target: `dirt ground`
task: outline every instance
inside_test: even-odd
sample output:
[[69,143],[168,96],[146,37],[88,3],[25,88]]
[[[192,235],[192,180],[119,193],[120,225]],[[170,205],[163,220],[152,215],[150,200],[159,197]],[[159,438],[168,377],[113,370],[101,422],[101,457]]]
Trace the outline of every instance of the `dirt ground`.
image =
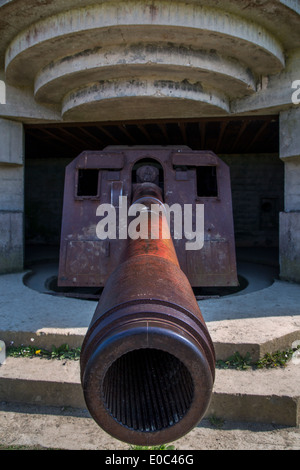
[[[111,437],[100,429],[90,416],[86,410],[23,405],[0,403],[0,445],[5,448],[11,446],[40,446],[47,448],[74,450],[130,450],[130,445],[119,441]],[[191,451],[204,450],[300,450],[300,427],[293,427],[275,426],[271,424],[248,423],[224,421],[213,421],[205,419],[193,430],[185,436],[173,443],[175,450],[187,450]]]

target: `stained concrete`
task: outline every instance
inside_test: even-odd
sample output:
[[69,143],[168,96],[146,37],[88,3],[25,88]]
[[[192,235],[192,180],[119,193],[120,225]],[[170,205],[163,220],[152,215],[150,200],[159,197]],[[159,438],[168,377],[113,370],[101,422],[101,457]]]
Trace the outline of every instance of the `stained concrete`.
[[[246,20],[243,16],[238,16],[226,13],[220,9],[215,9],[194,4],[156,2],[154,7],[145,6],[143,2],[131,1],[125,4],[121,2],[111,3],[103,2],[84,8],[72,9],[48,18],[44,18],[25,29],[12,41],[6,52],[6,72],[9,82],[13,84],[19,83],[28,84],[28,77],[36,72],[57,57],[57,46],[59,46],[60,57],[70,56],[73,50],[72,44],[77,43],[76,52],[86,50],[87,36],[90,49],[99,44],[116,43],[116,37],[121,42],[165,42],[164,28],[168,28],[168,42],[176,42],[176,35],[181,34],[180,43],[208,50],[217,48],[226,55],[229,47],[231,51],[231,56],[235,56],[249,67],[254,68],[258,74],[263,74],[267,70],[273,73],[280,71],[284,63],[284,53],[280,42],[263,27]],[[29,58],[34,59],[31,67],[26,66]],[[247,56],[243,53],[247,43]],[[22,75],[19,71],[23,64]],[[47,50],[48,54],[40,54]]]
[[0,224],[0,273],[5,273],[17,271],[23,268],[23,227],[24,221],[23,217],[24,207],[23,197],[24,193],[24,171],[23,162],[24,158],[23,147],[23,139],[24,137],[22,124],[10,120],[0,119]]
[[[0,75],[5,81],[7,92],[6,103],[0,105],[0,116],[24,120],[56,120],[81,121],[128,119],[141,119],[150,116],[154,118],[219,116],[227,114],[281,112],[291,107],[291,83],[299,78],[299,10],[295,2],[262,1],[252,2],[234,0],[226,1],[190,0],[186,2],[157,2],[151,6],[137,0],[127,2],[85,1],[55,0],[41,4],[33,0],[19,1],[0,2],[2,22],[0,28],[2,40],[0,46]],[[153,86],[166,80],[171,88]],[[187,95],[185,87],[194,87],[194,93]],[[103,97],[93,89],[98,86],[102,89]]]
[[[111,451],[126,450],[126,455],[135,455],[128,451],[130,446],[113,438],[100,429],[90,416],[86,410],[61,407],[49,407],[38,405],[23,405],[4,403],[0,405],[0,442],[5,446],[13,445],[40,446],[47,448],[74,450],[107,450]],[[199,451],[204,450],[300,450],[300,428],[267,424],[232,421],[215,421],[216,425],[206,419],[185,436],[173,443],[175,450]],[[102,455],[97,456],[101,459]]]
[[250,70],[246,70],[239,62],[221,55],[214,51],[195,50],[183,45],[158,44],[154,43],[150,45],[138,44],[98,47],[84,53],[78,53],[63,59],[59,59],[51,63],[40,70],[35,79],[35,96],[38,101],[46,103],[60,103],[69,89],[69,80],[76,82],[78,88],[83,87],[88,83],[97,82],[101,74],[101,81],[124,78],[128,80],[138,76],[159,77],[163,76],[166,83],[171,83],[175,76],[178,82],[184,81],[188,75],[190,83],[207,83],[208,73],[210,83],[213,88],[217,88],[221,76],[223,84],[227,91],[228,96],[235,98],[254,93],[256,89],[256,81]]

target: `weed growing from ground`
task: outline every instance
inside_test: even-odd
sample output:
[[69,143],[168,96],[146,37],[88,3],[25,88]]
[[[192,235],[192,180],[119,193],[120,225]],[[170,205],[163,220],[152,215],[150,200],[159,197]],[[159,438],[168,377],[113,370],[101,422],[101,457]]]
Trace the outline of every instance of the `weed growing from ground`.
[[[289,348],[289,349],[282,351],[277,351],[273,353],[266,353],[262,358],[255,362],[252,362],[250,352],[243,356],[238,352],[236,352],[226,360],[216,360],[216,367],[220,369],[232,369],[241,370],[269,368],[285,367],[293,355],[296,349]],[[70,348],[68,344],[64,344],[58,347],[52,346],[51,350],[44,349],[33,346],[8,346],[6,352],[8,357],[37,357],[49,359],[62,359],[79,360],[81,348]],[[299,349],[300,345],[296,348]]]
[[58,347],[52,346],[52,350],[48,350],[32,346],[9,346],[7,349],[7,356],[14,357],[37,357],[49,359],[61,359],[79,360],[81,347],[75,348],[70,348],[66,343]]
[[292,357],[295,351],[300,348],[300,345],[296,349],[290,348],[286,350],[282,351],[277,351],[273,353],[266,353],[262,358],[255,362],[252,362],[251,357],[249,352],[244,356],[240,355],[240,353],[236,352],[226,360],[220,360],[216,361],[216,367],[222,369],[227,369],[246,370],[250,368],[255,369],[271,368],[282,367],[286,367],[287,363]]

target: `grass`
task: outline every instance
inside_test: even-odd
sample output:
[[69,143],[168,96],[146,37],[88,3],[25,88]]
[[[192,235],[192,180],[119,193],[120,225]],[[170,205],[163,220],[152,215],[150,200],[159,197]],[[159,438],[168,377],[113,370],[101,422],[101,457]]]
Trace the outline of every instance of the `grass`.
[[14,451],[19,450],[23,451],[24,450],[39,450],[37,451],[44,450],[61,450],[59,449],[45,447],[38,445],[4,445],[0,444],[0,451],[6,450],[10,450]]
[[[250,352],[243,356],[238,352],[236,352],[226,360],[216,360],[216,367],[222,369],[227,369],[246,370],[250,368],[255,369],[282,367],[285,367],[289,360],[290,360],[296,349],[289,348],[285,350],[272,353],[266,353],[262,358],[255,362],[251,361]],[[79,360],[81,348],[70,348],[67,343],[58,347],[52,346],[51,350],[40,348],[33,346],[11,346],[7,347],[7,356],[14,357],[38,357],[48,359],[60,359]],[[300,345],[296,348],[299,349]]]
[[257,368],[268,368],[281,367],[285,367],[293,355],[295,351],[294,349],[288,349],[284,351],[277,351],[273,353],[268,353],[264,355],[262,359],[260,359],[257,363]]
[[277,351],[273,353],[266,353],[262,358],[255,362],[252,362],[251,357],[249,352],[244,356],[240,355],[240,353],[236,352],[226,360],[218,360],[216,363],[216,367],[222,369],[227,369],[246,370],[250,368],[255,369],[271,368],[282,367],[286,367],[287,363],[292,357],[295,351],[300,348],[300,345],[295,349],[291,348],[281,351]]
[[216,367],[222,369],[230,369],[245,370],[250,368],[251,366],[251,357],[249,352],[245,356],[241,356],[240,353],[236,352],[226,360],[220,360],[216,361]]
[[[39,450],[37,451],[44,450],[61,450],[63,449],[54,448],[50,448],[37,445],[32,446],[28,445],[29,446],[23,445],[4,445],[0,444],[0,451],[7,450],[14,450],[12,451],[21,450],[21,451],[28,450]],[[175,446],[171,445],[162,445],[158,446],[130,446],[129,450],[135,451],[142,450],[176,450]]]
[[131,445],[129,450],[176,450],[175,447],[176,446],[163,444],[164,445],[154,446],[140,446],[138,445],[132,446]]
[[211,425],[216,428],[219,429],[221,429],[223,427],[224,423],[224,419],[216,416],[217,415],[213,415],[208,418],[208,419]]
[[75,360],[79,360],[81,348],[70,348],[66,343],[58,347],[52,346],[51,350],[44,349],[32,346],[10,346],[7,348],[6,355],[9,357],[37,357],[49,359],[59,359],[61,360],[66,359]]

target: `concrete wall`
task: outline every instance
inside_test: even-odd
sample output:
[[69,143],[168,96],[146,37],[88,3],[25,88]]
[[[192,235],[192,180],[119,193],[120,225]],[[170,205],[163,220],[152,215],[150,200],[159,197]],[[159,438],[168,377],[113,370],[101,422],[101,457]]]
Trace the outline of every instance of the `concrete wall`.
[[280,114],[280,156],[285,166],[285,204],[284,211],[280,215],[280,256],[281,278],[285,280],[300,282],[300,106],[295,107]]
[[51,245],[60,243],[60,232],[62,213],[65,168],[71,160],[63,157],[58,158],[44,159],[26,159],[25,176],[25,234],[26,242],[34,244],[38,243]]
[[5,273],[17,271],[23,269],[23,229],[24,207],[24,168],[23,164],[24,158],[23,131],[23,124],[8,120],[0,119],[0,273]]
[[252,154],[248,155],[229,155],[219,156],[230,166],[233,210],[236,246],[278,246],[279,240],[279,211],[283,210],[284,200],[284,165],[276,154]]

